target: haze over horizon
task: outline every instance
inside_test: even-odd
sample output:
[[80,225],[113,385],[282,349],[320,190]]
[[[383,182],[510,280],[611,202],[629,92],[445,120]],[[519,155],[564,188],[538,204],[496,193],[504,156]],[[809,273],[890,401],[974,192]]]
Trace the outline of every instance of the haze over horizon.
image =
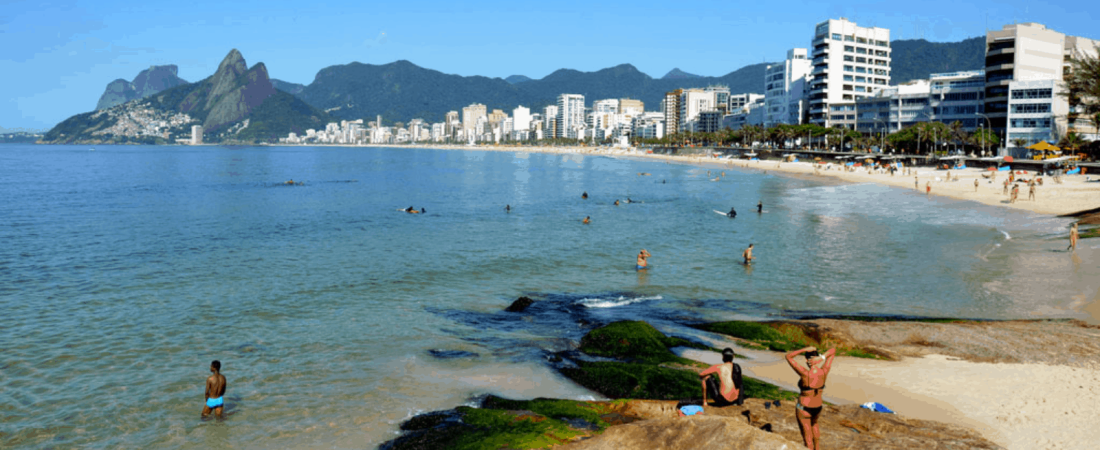
[[815,23],[843,16],[861,25],[890,28],[892,40],[925,39],[935,42],[956,42],[1014,22],[1038,22],[1060,32],[1097,39],[1092,14],[1100,9],[1083,10],[1083,2],[996,2],[985,0],[963,6],[953,2],[833,5],[807,2],[739,5],[707,2],[689,10],[668,10],[666,5],[652,1],[591,4],[573,1],[555,3],[535,12],[525,9],[529,5],[495,0],[471,6],[430,1],[409,9],[408,4],[314,5],[308,10],[288,1],[215,3],[204,0],[178,5],[138,5],[109,0],[100,2],[70,1],[50,4],[28,1],[9,2],[0,13],[1,70],[5,75],[6,102],[0,109],[0,129],[48,129],[73,114],[91,111],[108,83],[119,78],[129,80],[150,65],[176,64],[181,77],[192,83],[211,75],[231,48],[239,48],[249,65],[264,62],[273,78],[308,85],[324,67],[355,62],[380,65],[403,59],[425,68],[465,76],[507,77],[520,74],[537,80],[561,68],[590,72],[626,63],[657,79],[674,68],[696,75],[721,76],[749,64],[782,59],[789,48],[809,46]]

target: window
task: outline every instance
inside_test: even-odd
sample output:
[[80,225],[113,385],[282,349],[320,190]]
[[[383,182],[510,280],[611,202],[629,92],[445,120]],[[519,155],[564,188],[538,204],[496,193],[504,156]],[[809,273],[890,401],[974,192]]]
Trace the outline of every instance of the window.
[[845,65],[842,69],[846,72],[853,72],[853,66],[849,65]]
[[833,40],[841,41],[841,35],[837,33],[833,33],[831,36]]
[[866,78],[862,76],[857,76],[856,78],[855,76],[855,81],[858,82],[864,83],[866,82]]
[[853,86],[851,85],[843,85],[843,90],[846,91],[851,91],[853,90]]
[[1048,103],[1041,103],[1037,104],[1017,104],[1011,105],[1012,113],[1016,114],[1037,113],[1049,113],[1051,110],[1051,105]]
[[858,92],[867,92],[866,88],[863,86],[855,86],[855,91]]
[[844,36],[844,41],[849,42],[853,42],[854,40],[852,36]]
[[854,46],[846,45],[844,47],[844,51],[848,52],[852,52],[855,51],[854,48]]
[[867,69],[863,67],[856,67],[856,73],[867,73]]
[[980,99],[977,92],[961,92],[959,93],[948,93],[943,96],[943,101],[947,102],[954,101],[972,101]]
[[852,95],[851,95],[846,94],[842,96],[843,101],[844,100],[852,100]]
[[1011,99],[1049,99],[1052,95],[1052,89],[1018,89],[1011,91]]
[[856,60],[857,63],[867,63],[867,59],[863,57],[857,57]]
[[875,41],[876,45],[883,47],[889,47],[889,43],[887,41],[883,41],[879,40],[881,41]]
[[864,38],[856,38],[856,42],[862,44],[866,44],[867,42],[868,41]]
[[837,121],[841,120],[845,120],[845,115],[839,114],[841,115],[832,115],[830,116],[831,120]]
[[879,85],[885,85],[887,84],[886,80],[877,78],[875,79],[874,80],[874,84]]
[[1051,124],[1051,119],[1047,118],[1040,119],[1012,119],[1010,126],[1013,128],[1050,128]]
[[846,62],[854,62],[854,57],[850,55],[844,55],[842,59]]
[[854,81],[853,76],[849,75],[844,75],[843,77],[843,81]]
[[861,48],[856,48],[856,50],[855,50],[857,54],[868,54],[868,52],[865,48],[859,47]]
[[928,98],[902,98],[902,105],[905,106],[928,105]]

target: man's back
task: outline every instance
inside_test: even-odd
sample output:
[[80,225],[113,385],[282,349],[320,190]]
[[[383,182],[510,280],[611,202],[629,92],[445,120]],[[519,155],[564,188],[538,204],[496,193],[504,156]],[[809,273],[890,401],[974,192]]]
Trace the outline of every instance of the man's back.
[[223,396],[226,389],[226,378],[221,373],[216,373],[207,378],[207,387],[209,398],[219,398]]

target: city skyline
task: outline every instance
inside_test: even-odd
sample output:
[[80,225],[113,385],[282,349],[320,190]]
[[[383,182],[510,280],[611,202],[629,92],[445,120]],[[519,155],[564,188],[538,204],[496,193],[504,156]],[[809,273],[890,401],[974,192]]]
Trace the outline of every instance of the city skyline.
[[[263,61],[274,78],[307,85],[322,68],[357,61],[374,65],[405,59],[426,68],[457,75],[499,77],[522,75],[537,79],[563,67],[588,72],[626,63],[657,79],[675,67],[696,75],[720,76],[752,63],[779,61],[788,49],[808,46],[813,25],[829,18],[845,17],[864,26],[891,28],[893,41],[922,38],[935,42],[952,42],[981,35],[1006,23],[1036,21],[1068,34],[1091,36],[1091,12],[1077,10],[1081,4],[1065,2],[1000,4],[981,2],[960,7],[946,2],[916,5],[837,6],[807,3],[797,7],[707,4],[691,10],[657,13],[658,3],[602,4],[558,3],[541,11],[525,11],[510,3],[493,2],[472,8],[428,2],[413,11],[401,5],[301,9],[290,3],[147,5],[78,2],[44,5],[33,2],[10,2],[0,14],[0,36],[7,51],[0,61],[0,69],[10,78],[6,105],[0,109],[0,128],[47,129],[72,114],[90,111],[110,80],[130,78],[151,65],[178,64],[180,76],[191,83],[211,75],[227,48],[240,48],[253,64]],[[752,36],[753,46],[736,45],[743,36]],[[543,28],[530,25],[559,23],[554,18],[578,18]],[[677,32],[676,26],[692,29],[690,33]],[[532,20],[533,13],[546,19]]]

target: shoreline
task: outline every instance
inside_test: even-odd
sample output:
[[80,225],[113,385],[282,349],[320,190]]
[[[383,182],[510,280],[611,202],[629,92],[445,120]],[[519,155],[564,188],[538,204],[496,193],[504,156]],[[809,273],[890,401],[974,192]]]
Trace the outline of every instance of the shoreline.
[[[1100,208],[1100,182],[1085,182],[1086,176],[1065,176],[1060,184],[1049,177],[1044,177],[1044,185],[1036,187],[1036,201],[1028,200],[1028,185],[1021,183],[1017,203],[1010,203],[1007,195],[1003,195],[1003,182],[1008,174],[999,171],[996,179],[988,179],[981,176],[990,172],[976,168],[948,171],[917,165],[914,169],[921,193],[925,191],[927,182],[931,183],[930,195],[970,201],[1054,216],[1073,214]],[[835,163],[830,170],[815,170],[811,162],[782,162],[775,160],[720,160],[712,157],[667,155],[598,147],[564,147],[429,145],[416,145],[407,147],[443,150],[465,150],[562,154],[571,154],[649,159],[723,169],[757,170],[763,173],[774,172],[817,180],[827,179],[850,183],[872,183],[906,189],[913,189],[914,175],[869,174],[866,170],[844,171]],[[389,145],[369,144],[365,145],[334,145],[344,147],[401,148]],[[1035,172],[1027,172],[1019,177],[1030,178]],[[958,181],[946,181],[947,172]],[[974,185],[974,180],[980,181],[976,191]]]

